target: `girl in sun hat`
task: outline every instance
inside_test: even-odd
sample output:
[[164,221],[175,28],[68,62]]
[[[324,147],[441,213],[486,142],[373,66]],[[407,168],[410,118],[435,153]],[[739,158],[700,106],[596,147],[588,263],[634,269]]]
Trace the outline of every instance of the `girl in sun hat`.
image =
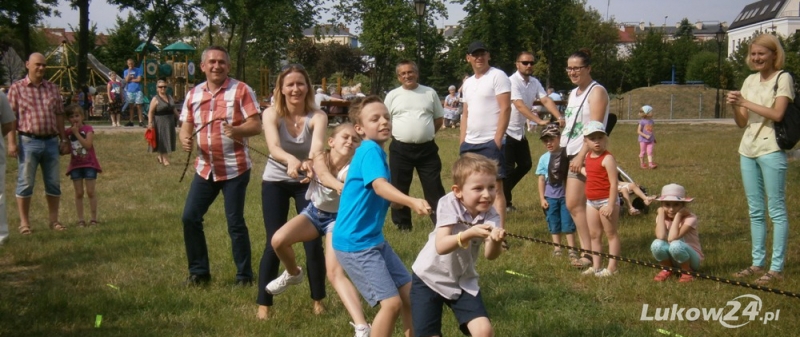
[[[657,211],[656,226],[655,230],[656,238],[651,245],[651,251],[654,257],[663,267],[679,267],[684,270],[694,271],[698,269],[701,262],[704,258],[697,229],[697,217],[687,206],[694,198],[687,197],[683,186],[676,184],[670,184],[663,186],[661,194],[656,200],[662,202]],[[659,282],[668,279],[674,272],[664,269],[655,276],[654,280]],[[681,274],[678,282],[688,282],[694,280],[693,276],[686,274]]]
[[653,119],[653,108],[649,105],[643,105],[640,110],[639,115],[641,118],[638,124],[637,130],[639,145],[640,143],[640,151],[639,155],[640,167],[644,169],[648,168],[644,161],[645,154],[647,155],[647,159],[649,163],[649,168],[654,169],[658,166],[653,162],[653,151],[656,140],[653,131],[654,122]]

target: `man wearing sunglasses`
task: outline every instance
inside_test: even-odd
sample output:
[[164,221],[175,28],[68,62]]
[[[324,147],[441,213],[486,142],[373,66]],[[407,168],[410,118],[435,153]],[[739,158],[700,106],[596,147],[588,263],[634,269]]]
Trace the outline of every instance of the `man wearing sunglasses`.
[[511,84],[506,74],[502,71],[489,65],[491,58],[487,47],[481,41],[475,41],[470,44],[467,51],[466,59],[472,67],[474,74],[463,83],[463,104],[462,121],[460,133],[460,154],[470,152],[480,154],[498,162],[498,173],[494,206],[500,217],[500,227],[503,228],[506,214],[506,202],[503,192],[503,180],[506,176],[503,146],[504,137],[509,123],[511,108],[510,94]]
[[512,212],[516,210],[512,203],[512,190],[532,168],[532,159],[528,142],[525,136],[526,122],[530,119],[540,125],[547,125],[549,121],[542,120],[533,110],[533,104],[538,99],[542,104],[554,117],[558,118],[559,124],[563,125],[563,119],[552,99],[548,97],[541,83],[532,75],[535,58],[531,52],[523,51],[517,56],[516,65],[517,71],[509,77],[511,84],[511,115],[506,134],[504,155],[505,159],[506,176],[503,182],[506,212]]

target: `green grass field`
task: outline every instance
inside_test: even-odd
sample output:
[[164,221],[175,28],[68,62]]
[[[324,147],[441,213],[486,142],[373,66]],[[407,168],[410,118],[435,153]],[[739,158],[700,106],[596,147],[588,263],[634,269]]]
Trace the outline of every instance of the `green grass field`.
[[[158,166],[153,154],[146,153],[142,133],[99,133],[96,137],[97,154],[104,170],[98,181],[101,226],[90,228],[76,228],[73,188],[67,177],[62,178],[61,221],[71,228],[64,233],[47,230],[46,210],[41,178],[39,174],[31,214],[33,236],[17,235],[18,216],[13,195],[17,171],[15,159],[9,158],[5,190],[11,238],[0,250],[0,336],[353,336],[348,316],[332,288],[328,285],[327,313],[314,317],[307,282],[277,297],[269,321],[256,321],[256,288],[234,288],[234,270],[221,199],[214,204],[205,218],[213,280],[208,288],[181,288],[187,274],[180,216],[190,182],[178,183],[186,153],[173,153],[171,167]],[[621,263],[619,275],[605,279],[584,276],[569,266],[567,257],[552,258],[550,246],[510,238],[512,249],[493,262],[482,260],[478,266],[483,294],[497,336],[663,336],[658,328],[685,336],[794,336],[800,328],[800,299],[704,280],[679,285],[676,278],[664,283],[652,282],[656,269]],[[742,131],[731,125],[657,125],[656,170],[639,170],[635,124],[618,124],[609,146],[622,168],[654,194],[670,181],[682,184],[695,199],[691,206],[700,218],[699,229],[705,255],[701,272],[724,277],[750,264],[750,235],[747,208],[739,170],[737,148]],[[530,173],[513,192],[518,212],[509,215],[508,232],[550,240],[543,214],[539,208],[534,176]],[[623,256],[649,261],[655,214],[622,217],[619,225]],[[259,183],[266,159],[255,154],[245,216],[249,225],[253,249],[253,266],[256,271],[265,242]],[[744,327],[726,328],[718,321],[641,321],[643,305],[649,305],[645,316],[653,317],[656,308],[723,308],[739,318],[725,323]],[[385,226],[385,236],[409,268],[424,244],[433,225],[428,218],[417,217],[413,233],[398,232],[390,223]],[[784,281],[773,284],[776,288],[800,293],[800,246],[797,235],[790,235]],[[790,224],[800,218],[800,163],[792,161],[787,178],[787,200]],[[443,182],[451,184],[449,167],[457,155],[457,131],[445,130],[437,136],[444,165]],[[752,322],[741,314],[751,299],[739,300],[743,306],[734,314],[728,301],[748,293],[760,297],[763,304]],[[446,336],[460,336],[453,315],[446,311],[443,331]],[[537,137],[530,136],[534,162],[544,150]],[[766,313],[779,311],[777,321],[762,323]],[[262,136],[251,142],[261,150],[267,149]],[[419,184],[415,183],[411,194],[421,196]],[[530,278],[508,274],[506,269],[530,276]],[[95,327],[96,315],[102,315],[102,325]],[[370,321],[376,309],[366,308]],[[62,157],[62,166],[65,171],[69,157]],[[302,249],[297,249],[299,261],[303,261]]]

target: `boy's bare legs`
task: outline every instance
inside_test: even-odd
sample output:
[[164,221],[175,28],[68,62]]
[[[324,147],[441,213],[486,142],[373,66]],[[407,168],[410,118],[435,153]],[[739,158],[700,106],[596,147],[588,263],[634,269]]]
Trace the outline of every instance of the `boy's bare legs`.
[[490,337],[494,336],[493,329],[489,320],[487,317],[479,317],[472,320],[467,323],[467,327],[469,331],[471,336],[476,337]]
[[404,305],[400,295],[386,299],[382,300],[379,303],[380,307],[373,321],[371,332],[371,337],[390,337],[394,329],[394,325]]
[[[590,241],[589,250],[600,252],[602,251],[602,234],[603,230],[601,220],[602,215],[600,215],[599,211],[593,207],[586,207],[586,219],[590,237]],[[600,271],[602,268],[602,256],[592,254],[592,266],[595,271]],[[582,248],[586,249],[588,248],[584,247]]]
[[[559,234],[553,234],[551,235],[553,243],[560,245],[561,244],[561,240],[560,239],[561,235]],[[561,247],[557,246],[554,247],[554,252],[561,252]]]
[[332,244],[332,235],[328,234],[325,238],[325,258],[328,280],[336,291],[346,309],[350,315],[355,325],[368,325],[361,304],[359,294],[354,286],[346,276],[343,269],[336,258]]
[[413,326],[411,310],[411,305],[410,294],[411,282],[409,282],[398,288],[402,302],[401,316],[403,323],[403,328],[405,337],[414,337]]
[[[611,255],[619,256],[621,252],[621,243],[617,232],[619,213],[619,207],[614,204],[614,210],[609,218],[600,215],[600,222],[602,226],[602,229],[605,234],[608,241],[609,247],[608,253]],[[617,272],[617,259],[609,259],[608,266],[608,270],[612,272]],[[600,240],[600,246],[595,247],[597,251],[602,251],[602,240]]]

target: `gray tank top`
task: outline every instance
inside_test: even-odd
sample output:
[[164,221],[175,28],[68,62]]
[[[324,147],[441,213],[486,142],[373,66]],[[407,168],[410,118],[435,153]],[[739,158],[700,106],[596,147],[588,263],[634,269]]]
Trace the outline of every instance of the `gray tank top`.
[[[285,125],[283,117],[279,121],[278,129],[279,137],[279,141],[281,148],[301,161],[307,159],[310,151],[312,138],[312,134],[310,126],[310,115],[304,119],[304,126],[297,138],[290,135]],[[288,176],[286,167],[277,161],[270,155],[267,161],[262,178],[265,181],[299,181]]]

